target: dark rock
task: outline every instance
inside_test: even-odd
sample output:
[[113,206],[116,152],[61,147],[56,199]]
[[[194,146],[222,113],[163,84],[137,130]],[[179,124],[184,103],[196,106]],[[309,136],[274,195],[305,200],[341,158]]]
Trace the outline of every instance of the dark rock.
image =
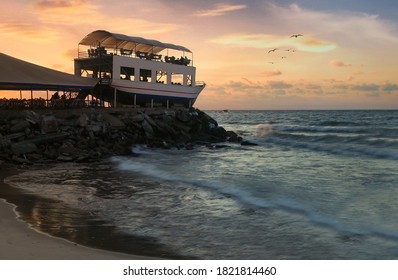
[[4,137],[0,135],[0,149],[1,149],[10,145],[11,143],[9,138],[5,137]]
[[180,121],[186,123],[190,121],[191,119],[191,117],[188,111],[179,111],[177,115],[176,113],[176,118]]
[[173,126],[179,130],[183,131],[188,132],[191,130],[191,126],[188,125],[179,121],[175,121],[173,125]]
[[38,124],[40,120],[40,115],[33,111],[27,111],[25,114],[25,119],[30,123],[34,125]]
[[125,128],[125,124],[119,119],[118,118],[111,115],[107,113],[103,113],[102,116],[104,121],[109,124],[110,127],[116,129],[123,129]]
[[71,162],[75,159],[74,158],[70,156],[61,155],[57,157],[57,161],[67,162]]
[[16,155],[26,154],[36,152],[37,148],[37,147],[34,143],[26,142],[18,142],[20,143],[15,143],[11,144],[11,151]]
[[153,139],[154,135],[154,132],[152,127],[145,118],[142,122],[142,127],[144,130],[145,134],[148,139]]
[[10,132],[17,132],[26,131],[24,130],[30,126],[30,124],[28,121],[24,120],[21,120],[16,123],[10,128]]
[[54,117],[56,116],[49,115],[47,116],[43,116],[40,123],[41,133],[45,134],[48,133],[57,132],[58,130],[58,123],[56,118]]
[[144,113],[144,118],[152,127],[156,127],[156,122],[149,116],[145,114]]
[[67,140],[62,143],[62,144],[58,149],[58,153],[63,154],[61,155],[66,155],[71,156],[76,154],[76,152],[75,145],[69,140]]
[[57,150],[53,147],[47,147],[43,153],[43,156],[47,158],[47,159],[54,160],[58,158],[59,154]]
[[258,144],[252,142],[246,141],[242,141],[241,144],[243,146],[257,146]]
[[167,149],[174,147],[190,150],[197,145],[207,145],[212,149],[227,148],[222,142],[242,142],[242,145],[258,145],[244,140],[234,132],[225,130],[211,117],[204,112],[194,109],[177,108],[173,109],[157,108],[145,108],[124,110],[98,108],[100,109],[64,110],[50,110],[41,116],[37,113],[32,111],[24,112],[0,112],[7,117],[0,118],[0,159],[17,162],[24,164],[30,162],[44,162],[48,160],[86,162],[96,161],[112,155],[132,155],[131,147],[135,144],[145,144],[149,146]]
[[227,138],[227,134],[226,130],[222,127],[217,127],[215,128],[214,128],[210,130],[210,134],[214,136],[222,141],[225,141]]
[[88,116],[84,113],[80,115],[77,121],[77,125],[84,128],[85,127],[88,125],[89,120]]
[[86,126],[86,128],[87,130],[92,132],[95,133],[99,133],[104,131],[105,130],[105,126],[101,125],[103,124],[97,123],[95,124],[90,124]]
[[144,119],[144,114],[140,113],[141,114],[137,114],[132,117],[132,121],[135,122],[142,122]]
[[242,137],[238,136],[239,135],[232,131],[227,131],[227,141],[230,142],[239,143],[243,141]]
[[38,135],[31,139],[23,141],[23,142],[34,143],[32,144],[51,143],[61,141],[67,138],[68,138],[69,134],[65,133],[51,133],[53,134]]
[[16,155],[13,155],[12,160],[14,162],[20,164],[31,164],[31,160],[30,162],[26,157],[20,157]]

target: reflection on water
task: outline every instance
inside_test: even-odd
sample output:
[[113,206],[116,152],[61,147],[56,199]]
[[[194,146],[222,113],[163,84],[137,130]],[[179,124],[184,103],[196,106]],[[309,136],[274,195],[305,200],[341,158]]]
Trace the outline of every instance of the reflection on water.
[[28,223],[35,229],[53,236],[64,238],[73,242],[92,247],[133,254],[158,257],[171,258],[191,258],[177,255],[171,249],[164,245],[159,243],[155,238],[129,235],[119,231],[116,227],[105,220],[96,216],[91,212],[82,211],[68,207],[64,202],[35,195],[24,193],[21,190],[5,185],[0,188],[0,197],[17,206],[17,211],[21,218]]

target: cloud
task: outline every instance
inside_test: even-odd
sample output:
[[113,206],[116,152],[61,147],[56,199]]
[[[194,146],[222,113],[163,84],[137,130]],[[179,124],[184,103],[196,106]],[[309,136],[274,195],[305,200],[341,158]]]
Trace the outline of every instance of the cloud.
[[382,86],[382,90],[385,92],[389,93],[394,92],[398,92],[398,84],[393,84],[389,82],[386,82],[386,84]]
[[266,86],[272,89],[285,89],[292,88],[293,86],[292,84],[282,81],[268,81],[266,85],[268,85]]
[[350,88],[353,90],[359,91],[370,92],[379,91],[379,90],[381,86],[377,84],[360,84],[358,85],[354,85]]
[[67,49],[63,54],[67,59],[72,60],[75,58],[76,58],[78,51],[78,49],[76,48],[72,49]]
[[275,68],[273,69],[261,72],[260,75],[266,77],[270,77],[275,76],[282,75],[282,72],[279,70]]
[[64,27],[70,28],[74,33],[76,28],[78,25],[80,30],[87,30],[83,32],[89,32],[98,29],[98,23],[103,23],[100,29],[107,29],[108,26],[113,26],[111,31],[130,34],[133,29],[138,31],[142,34],[155,34],[172,32],[179,29],[176,24],[146,20],[128,16],[115,16],[110,22],[108,11],[102,9],[105,8],[87,0],[74,0],[70,1],[62,0],[42,0],[32,4],[33,10],[39,22],[43,25],[51,27],[54,29],[59,30]]
[[283,21],[287,22],[285,27],[300,31],[318,35],[327,38],[331,38],[341,46],[355,46],[363,48],[365,44],[373,44],[398,43],[398,38],[396,35],[396,26],[395,22],[390,22],[382,19],[377,15],[355,12],[347,12],[336,13],[304,9],[296,4],[292,4],[287,7],[273,4],[269,4],[268,7],[277,18],[278,22]]
[[230,34],[217,37],[210,40],[210,42],[223,45],[227,45],[235,47],[240,47],[261,48],[265,49],[270,48],[293,48],[297,50],[309,52],[317,52],[319,53],[333,51],[336,47],[336,45],[330,42],[314,38],[312,35],[307,35],[308,39],[304,40],[292,38],[288,35],[279,35],[259,33],[260,34],[240,33],[238,34]]
[[217,4],[211,9],[207,10],[203,10],[199,11],[194,14],[195,16],[204,17],[211,17],[224,15],[226,13],[241,10],[246,8],[248,6],[241,4],[235,5],[220,3],[218,4]]
[[69,1],[63,0],[43,0],[35,3],[34,4],[35,7],[42,9],[54,9],[62,8],[60,9],[71,8],[80,8],[88,5],[88,1],[86,0],[67,0]]
[[353,66],[351,64],[347,64],[339,60],[331,60],[329,64],[334,67],[349,67]]
[[44,26],[39,27],[28,23],[10,21],[6,22],[0,23],[0,33],[3,35],[9,36],[14,38],[18,37],[22,40],[36,41],[40,41],[44,38],[53,40],[58,38],[57,34],[58,33]]

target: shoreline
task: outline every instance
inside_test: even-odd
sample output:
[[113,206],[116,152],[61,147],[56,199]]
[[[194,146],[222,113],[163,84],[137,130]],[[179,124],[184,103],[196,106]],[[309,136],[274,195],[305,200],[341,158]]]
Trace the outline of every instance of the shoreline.
[[[134,259],[138,260],[151,259],[156,259],[147,256],[128,254],[105,250],[88,247],[58,237],[54,237],[39,231],[33,228],[26,222],[21,219],[16,209],[17,206],[7,201],[3,196],[0,199],[0,260],[121,260]],[[0,166],[0,188],[5,187],[4,179],[9,176],[18,174],[19,171],[13,166],[2,164]]]

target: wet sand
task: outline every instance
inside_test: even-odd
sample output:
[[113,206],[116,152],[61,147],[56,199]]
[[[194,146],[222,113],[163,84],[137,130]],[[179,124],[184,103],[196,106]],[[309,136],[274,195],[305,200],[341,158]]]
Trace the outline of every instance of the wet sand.
[[[126,254],[115,252],[91,248],[79,245],[61,238],[56,238],[37,231],[24,222],[17,218],[17,214],[14,205],[7,203],[4,199],[0,199],[0,260],[95,260],[150,259],[148,257],[130,254]],[[17,174],[18,170],[13,166],[7,166],[1,163],[0,168],[0,189],[7,186],[4,182],[4,178],[11,175]]]

